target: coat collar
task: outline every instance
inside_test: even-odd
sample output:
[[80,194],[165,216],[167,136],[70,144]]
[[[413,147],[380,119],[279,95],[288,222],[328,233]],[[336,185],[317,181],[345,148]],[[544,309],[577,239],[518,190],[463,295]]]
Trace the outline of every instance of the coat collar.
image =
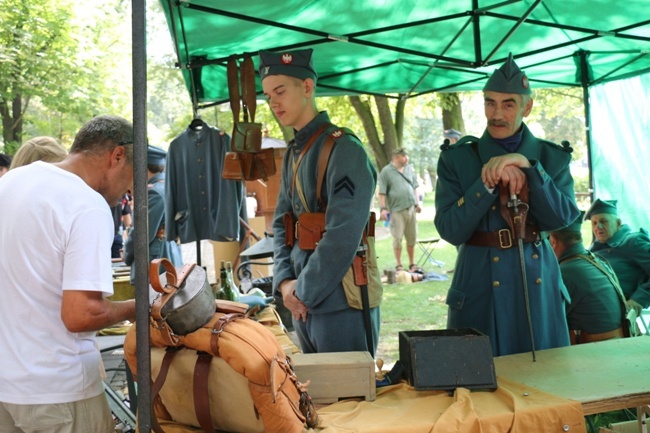
[[[516,152],[521,154],[530,160],[539,160],[540,154],[540,148],[538,139],[532,135],[530,131],[524,123],[522,123],[522,140],[520,145]],[[479,141],[479,154],[482,162],[485,163],[491,158],[508,154],[508,152],[491,137],[486,129]]]

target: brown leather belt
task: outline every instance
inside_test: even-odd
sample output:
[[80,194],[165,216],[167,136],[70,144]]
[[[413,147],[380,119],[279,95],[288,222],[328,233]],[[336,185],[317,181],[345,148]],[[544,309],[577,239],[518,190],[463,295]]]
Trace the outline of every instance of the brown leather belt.
[[[511,231],[508,229],[501,229],[501,230],[490,232],[475,231],[470,238],[465,243],[469,245],[489,247],[495,247],[503,250],[513,247],[516,243]],[[527,226],[525,229],[525,236],[523,240],[524,244],[541,240],[539,227],[533,226]]]
[[624,337],[623,329],[624,328],[620,327],[616,329],[608,332],[602,333],[592,334],[582,330],[570,330],[570,336],[571,344],[579,344],[602,341],[611,339],[620,338]]

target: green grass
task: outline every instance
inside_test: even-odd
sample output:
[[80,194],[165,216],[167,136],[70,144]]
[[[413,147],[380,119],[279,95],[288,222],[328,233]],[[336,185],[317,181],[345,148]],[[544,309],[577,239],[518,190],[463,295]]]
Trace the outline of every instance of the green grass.
[[[379,344],[376,357],[383,359],[386,364],[391,364],[399,359],[398,335],[400,331],[442,329],[446,328],[447,308],[445,301],[452,275],[445,273],[453,268],[456,258],[456,247],[441,240],[436,246],[432,256],[445,264],[441,268],[429,262],[423,265],[425,271],[448,275],[449,279],[445,281],[420,282],[411,284],[385,284],[384,289],[384,297],[381,306],[381,326]],[[418,215],[418,239],[439,237],[433,222],[434,209],[433,194],[425,196],[423,212]],[[386,234],[379,236],[379,229],[376,244],[380,273],[385,269],[394,269],[396,264],[392,246],[392,238],[384,229],[380,231]],[[402,262],[406,268],[408,261],[405,245],[402,252]],[[422,253],[416,245],[414,257],[416,262]],[[383,221],[378,221],[377,225],[383,225]]]

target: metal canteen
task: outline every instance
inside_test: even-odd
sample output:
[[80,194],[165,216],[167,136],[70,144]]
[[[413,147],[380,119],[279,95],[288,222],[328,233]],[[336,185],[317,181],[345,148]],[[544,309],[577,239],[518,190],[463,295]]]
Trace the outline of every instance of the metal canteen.
[[[213,316],[215,312],[215,298],[208,281],[206,272],[201,266],[192,266],[188,274],[183,278],[178,287],[167,284],[168,275],[172,276],[171,280],[176,283],[176,270],[168,260],[164,259],[159,263],[165,267],[166,272],[158,276],[160,286],[165,291],[157,296],[170,296],[161,309],[161,315],[174,333],[178,335],[185,335],[195,331],[207,323]],[[158,292],[154,283],[155,275],[152,279],[152,288]]]

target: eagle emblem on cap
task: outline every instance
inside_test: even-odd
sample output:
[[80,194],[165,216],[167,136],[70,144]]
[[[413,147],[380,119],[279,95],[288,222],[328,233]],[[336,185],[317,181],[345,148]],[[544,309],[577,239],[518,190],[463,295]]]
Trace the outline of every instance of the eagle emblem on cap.
[[526,75],[523,75],[522,80],[522,86],[524,89],[528,89],[529,87],[529,83],[528,79]]
[[286,53],[281,56],[282,63],[287,64],[288,64],[292,63],[293,59],[293,57],[291,54],[287,53]]

